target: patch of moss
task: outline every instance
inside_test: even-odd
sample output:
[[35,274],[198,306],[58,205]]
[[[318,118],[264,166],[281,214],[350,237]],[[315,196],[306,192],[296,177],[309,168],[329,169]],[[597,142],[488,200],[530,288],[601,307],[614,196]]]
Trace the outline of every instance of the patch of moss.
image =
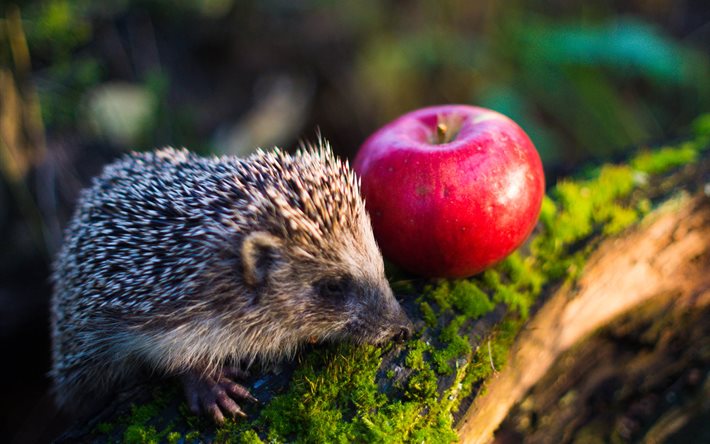
[[426,365],[424,357],[424,353],[429,350],[429,345],[422,340],[418,339],[409,344],[407,355],[405,359],[405,365],[409,368],[416,370],[422,370]]
[[419,304],[421,315],[424,320],[429,327],[435,327],[437,324],[437,317],[434,311],[429,303],[424,301]]
[[589,234],[592,228],[592,217],[594,208],[591,196],[591,191],[588,186],[575,182],[564,180],[555,187],[554,191],[557,195],[557,200],[562,210],[558,211],[558,215],[554,224],[550,227],[555,230],[556,244],[568,244]]
[[263,444],[263,442],[257,433],[253,430],[245,430],[239,437],[237,443],[242,444]]
[[[367,432],[363,418],[385,404],[387,398],[376,388],[375,379],[380,363],[380,350],[369,345],[359,348],[343,345],[327,350],[320,350],[309,355],[293,376],[290,391],[273,399],[262,411],[251,427],[253,434],[265,429],[268,441],[281,442],[285,441],[314,442],[322,441],[335,442],[349,442],[356,436]],[[228,441],[235,440],[246,432],[244,423],[221,429],[219,438]]]
[[679,147],[666,147],[656,150],[643,152],[634,158],[630,165],[635,169],[642,172],[652,174],[660,174],[672,168],[686,164],[696,160],[698,156],[698,151],[692,146],[688,144],[684,144]]
[[166,438],[166,442],[169,444],[179,444],[183,437],[181,433],[177,432],[171,432],[167,434]]
[[470,319],[465,315],[460,315],[442,329],[439,338],[444,347],[431,352],[431,358],[439,374],[449,374],[453,372],[452,366],[458,359],[465,358],[467,359],[471,352],[471,347],[468,336],[462,333],[462,326]]
[[557,207],[554,201],[547,195],[545,195],[542,202],[541,207],[539,218],[539,222],[542,224],[543,228],[549,231],[553,227],[557,211]]
[[453,342],[461,338],[461,329],[464,324],[469,318],[465,315],[458,315],[450,322],[443,327],[440,332],[439,336],[439,340],[444,344],[448,344]]
[[160,436],[154,427],[150,426],[134,425],[129,425],[125,430],[123,436],[123,442],[126,444],[159,444]]
[[644,215],[648,214],[652,209],[652,202],[647,198],[642,198],[644,199],[640,199],[636,206],[636,208],[639,213],[639,214]]
[[513,288],[506,286],[500,286],[496,291],[493,299],[495,303],[505,303],[509,309],[520,314],[521,317],[526,318],[528,317],[530,306],[532,302],[532,298],[528,297],[524,294],[516,292]]
[[544,276],[537,265],[535,256],[530,255],[523,257],[520,251],[515,251],[504,260],[498,267],[502,276],[506,276],[510,285],[518,292],[529,299],[540,292],[545,281]]
[[627,199],[633,189],[644,185],[645,181],[639,180],[637,171],[628,166],[606,165],[598,169],[591,178],[575,181],[562,181],[551,190],[550,194],[554,199],[548,206],[554,206],[554,217],[549,217],[545,223],[545,229],[531,242],[529,259],[534,262],[533,269],[540,271],[541,282],[555,281],[564,278],[573,279],[581,272],[586,257],[594,244],[587,242],[580,251],[576,246],[598,234],[616,234],[638,221],[641,214],[638,207],[630,205]]
[[[482,278],[485,283],[493,292],[493,303],[504,303],[510,309],[520,314],[523,318],[527,318],[530,306],[533,300],[530,296],[532,290],[536,288],[540,288],[541,284],[533,286],[533,283],[541,280],[528,280],[521,277],[525,266],[522,262],[516,262],[516,258],[512,258],[508,263],[500,268],[506,270],[511,283],[507,285],[501,282],[501,272],[496,269],[489,269],[483,273]],[[534,272],[524,274],[530,277],[535,276]]]
[[597,214],[601,218],[606,221],[603,226],[602,232],[606,235],[613,235],[620,232],[637,221],[639,217],[638,209],[624,207],[618,204],[610,204],[601,208]]
[[252,438],[264,438],[270,442],[380,442],[452,442],[457,438],[453,431],[450,410],[441,410],[437,398],[437,376],[424,357],[433,350],[428,343],[420,339],[411,342],[404,363],[413,370],[401,393],[402,399],[390,399],[378,390],[375,377],[381,360],[378,348],[368,346],[359,348],[343,345],[310,354],[294,375],[289,392],[276,397],[262,411],[259,417],[250,423],[230,424],[219,431],[216,438],[218,442],[237,442],[245,436]]
[[185,443],[190,443],[198,441],[200,439],[200,435],[199,431],[192,431],[185,434]]
[[[597,177],[593,179],[582,181],[561,181],[551,192],[557,199],[556,218],[550,221],[548,229],[554,239],[545,239],[545,241],[552,241],[558,252],[565,246],[571,244],[592,234],[595,227],[606,224],[610,217],[616,216],[618,212],[610,212],[607,208],[616,200],[628,195],[634,187],[635,181],[633,170],[626,166],[606,165],[601,168]],[[620,220],[629,220],[626,215],[617,217]],[[631,222],[636,220],[635,216]]]
[[466,318],[476,319],[491,311],[495,307],[486,293],[482,291],[474,281],[465,280],[461,280],[454,283],[453,287],[450,291],[449,298],[454,308]]
[[409,379],[406,392],[407,398],[416,400],[425,401],[435,397],[437,393],[437,375],[430,367],[426,366],[425,368],[415,371]]
[[482,342],[475,352],[467,373],[463,379],[461,392],[466,393],[470,393],[473,387],[487,380],[494,372],[499,371],[503,368],[507,360],[509,350],[519,330],[523,323],[522,319],[511,318],[507,318],[499,324],[493,332],[486,340]]
[[154,402],[146,404],[140,405],[132,405],[129,421],[134,424],[146,424],[150,419],[155,417],[159,413],[161,405],[159,401],[154,400]]
[[429,285],[425,287],[424,292],[429,300],[435,303],[438,307],[440,311],[448,310],[451,306],[450,289],[450,285],[449,281],[439,281],[438,285],[433,286]]
[[178,391],[173,386],[159,386],[153,390],[151,400],[142,404],[132,404],[128,413],[119,417],[113,423],[103,422],[96,426],[92,433],[97,440],[99,436],[107,437],[110,443],[117,439],[125,443],[195,442],[188,440],[183,440],[183,434],[174,430],[174,422],[166,423],[162,418],[169,401],[175,397]]

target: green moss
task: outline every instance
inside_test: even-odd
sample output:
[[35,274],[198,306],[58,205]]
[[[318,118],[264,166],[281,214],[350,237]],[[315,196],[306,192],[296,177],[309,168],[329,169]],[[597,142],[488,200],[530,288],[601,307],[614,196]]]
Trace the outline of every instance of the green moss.
[[[385,405],[387,399],[378,389],[375,383],[376,374],[380,364],[380,350],[370,345],[358,348],[343,345],[326,350],[310,354],[293,376],[290,392],[276,397],[263,410],[252,426],[252,434],[260,430],[268,430],[267,437],[270,441],[281,442],[285,441],[310,442],[351,442],[357,436],[369,433],[364,420],[372,412]],[[248,430],[243,422],[220,430],[219,440],[234,441]]]
[[501,272],[497,269],[489,269],[483,273],[482,278],[486,284],[493,292],[493,302],[506,304],[508,308],[520,314],[523,318],[527,318],[532,301],[531,290],[539,289],[541,286],[541,279],[532,279],[536,274],[530,271],[526,272],[524,264],[518,255],[514,255],[518,258],[512,257],[499,268],[507,272],[507,276],[511,284],[507,285],[501,282]]
[[166,424],[163,417],[169,402],[178,394],[176,388],[171,386],[160,386],[153,390],[151,401],[139,405],[135,404],[131,405],[128,413],[120,417],[111,423],[107,422],[100,423],[93,431],[94,437],[105,436],[111,443],[117,439],[125,443],[143,443],[180,442],[182,434],[173,430],[175,425],[171,422]]
[[424,342],[423,340],[419,339],[410,344],[407,355],[405,359],[405,365],[409,368],[416,370],[420,370],[426,367],[426,365],[424,357],[424,353],[429,350],[429,345]]
[[523,324],[523,320],[512,318],[508,318],[497,326],[493,333],[484,341],[483,340],[475,352],[465,377],[463,378],[461,391],[464,393],[470,393],[473,387],[482,383],[488,379],[494,372],[499,371],[504,367],[512,344],[520,328]]
[[126,444],[158,444],[160,437],[155,428],[150,426],[130,425],[124,430],[123,441]]
[[[556,219],[548,221],[548,230],[554,238],[553,243],[558,252],[565,246],[573,243],[592,234],[595,227],[603,225],[608,222],[611,217],[618,216],[616,221],[628,221],[628,213],[616,212],[611,212],[606,208],[617,199],[627,196],[635,185],[634,173],[631,167],[608,165],[601,168],[598,175],[595,179],[583,181],[562,181],[554,188],[552,194],[557,198],[558,206]],[[617,227],[624,224],[617,222]],[[631,222],[636,221],[635,216]]]
[[459,332],[467,318],[461,315],[446,328],[442,329],[439,336],[444,343],[439,349],[421,339],[412,341],[407,348],[403,363],[413,371],[401,391],[402,399],[390,399],[378,390],[375,381],[380,362],[379,350],[374,347],[353,348],[343,345],[310,354],[293,377],[289,393],[275,397],[264,409],[256,420],[249,424],[235,424],[218,431],[218,441],[232,442],[249,430],[249,436],[258,437],[259,431],[265,431],[266,439],[273,442],[351,442],[355,441],[374,442],[392,442],[393,438],[403,441],[450,442],[456,439],[452,427],[449,400],[444,409],[438,399],[437,373],[430,366],[431,355],[438,354],[441,364],[472,353],[469,342]]
[[649,213],[652,209],[652,202],[647,198],[642,198],[644,199],[640,199],[636,206],[637,211],[640,215],[644,216]]
[[427,367],[426,368],[413,372],[413,373],[409,380],[405,394],[410,399],[425,401],[435,397],[437,393],[437,375],[431,368]]
[[438,285],[434,286],[428,285],[430,286],[425,287],[424,292],[427,296],[427,298],[434,302],[438,306],[441,311],[449,309],[451,306],[450,289],[450,285],[449,281],[441,281]]
[[545,229],[549,230],[553,226],[554,222],[557,212],[557,208],[555,203],[550,197],[546,195],[543,199],[540,212],[539,219]]
[[494,297],[494,302],[506,304],[510,310],[519,313],[524,318],[528,317],[530,306],[532,302],[532,298],[531,298],[525,294],[517,292],[512,288],[507,286],[502,286],[496,290]]
[[467,318],[476,319],[487,313],[493,309],[494,305],[491,301],[486,293],[481,290],[474,281],[465,280],[461,280],[454,283],[449,295],[452,305]]
[[251,430],[247,430],[239,437],[238,444],[263,444],[263,442],[259,436],[255,431]]
[[623,165],[606,165],[601,168],[598,178],[588,183],[593,190],[593,195],[592,199],[596,206],[602,203],[612,202],[614,200],[628,195],[634,188],[636,184],[636,177],[633,170],[627,166]]
[[437,317],[434,311],[428,302],[424,301],[419,304],[422,317],[426,323],[430,327],[435,327],[437,324]]
[[131,415],[129,421],[135,424],[143,424],[147,423],[150,419],[155,417],[159,413],[160,409],[159,403],[154,401],[154,402],[142,405],[133,405],[131,409]]
[[192,431],[186,434],[185,435],[185,443],[189,443],[197,441],[200,439],[200,433],[197,431]]
[[467,358],[471,352],[471,347],[468,336],[462,333],[462,326],[470,319],[465,315],[460,315],[442,329],[439,336],[439,340],[444,344],[444,348],[432,351],[431,358],[439,374],[449,374],[453,372],[452,364],[453,366],[459,358]]
[[634,223],[638,220],[639,214],[635,208],[627,208],[617,204],[610,204],[600,208],[599,212],[597,213],[599,217],[606,221],[602,230],[605,235],[615,235]]
[[[528,281],[529,271],[526,267],[525,263],[519,251],[514,251],[504,260],[498,268],[502,271],[499,272],[507,275],[511,282],[516,283],[519,285],[527,285],[531,282]],[[500,282],[500,277],[499,273],[494,273],[498,276],[487,276],[491,270],[488,270],[483,274],[484,281],[493,280]]]
[[510,255],[497,267],[500,271],[502,276],[506,276],[513,288],[523,296],[528,299],[532,298],[540,292],[544,283],[545,279],[536,262],[536,258],[530,254],[524,258],[518,250]]
[[439,339],[442,343],[447,344],[457,340],[461,338],[460,334],[461,328],[468,319],[467,315],[458,315],[449,323],[442,328],[439,335]]
[[453,365],[457,365],[458,363],[457,359],[468,355],[471,351],[471,345],[466,337],[457,336],[452,341],[447,344],[445,348],[432,353],[432,361],[436,367],[436,371],[440,374],[445,375],[451,374],[454,370]]
[[643,152],[632,160],[631,165],[634,169],[645,173],[654,174],[664,173],[670,169],[695,161],[698,156],[698,151],[690,144],[684,144],[678,147],[666,147],[656,150]]
[[[589,179],[573,181],[566,180],[561,182],[551,190],[550,194],[554,199],[554,217],[549,217],[545,223],[545,228],[531,243],[529,260],[533,261],[532,269],[540,272],[536,287],[541,283],[559,280],[565,278],[574,279],[582,272],[583,265],[593,243],[585,242],[598,234],[609,235],[619,233],[637,221],[642,213],[641,208],[629,205],[628,197],[633,189],[643,186],[646,182],[638,176],[639,172],[628,166],[606,165],[599,168]],[[580,251],[576,249],[579,244],[585,245]],[[534,287],[531,297],[539,291]]]
[[169,444],[179,444],[182,438],[182,434],[178,432],[171,432],[167,434],[166,438],[166,442]]
[[557,219],[550,229],[554,230],[557,243],[568,244],[589,234],[592,226],[593,203],[589,187],[579,183],[568,181],[562,181],[554,189],[559,203],[563,210],[559,212]]

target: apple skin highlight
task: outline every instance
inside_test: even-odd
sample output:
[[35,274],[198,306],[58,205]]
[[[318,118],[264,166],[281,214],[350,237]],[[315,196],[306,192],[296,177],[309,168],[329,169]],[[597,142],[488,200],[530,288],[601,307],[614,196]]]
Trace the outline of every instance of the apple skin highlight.
[[[532,231],[538,219],[545,187],[544,174],[539,156],[531,140],[515,122],[499,113],[483,108],[465,105],[445,105],[425,108],[405,114],[380,129],[367,139],[360,149],[353,166],[362,181],[362,190],[378,244],[387,258],[403,269],[422,276],[455,278],[474,275],[503,259],[523,243]],[[436,127],[450,132],[442,139]]]

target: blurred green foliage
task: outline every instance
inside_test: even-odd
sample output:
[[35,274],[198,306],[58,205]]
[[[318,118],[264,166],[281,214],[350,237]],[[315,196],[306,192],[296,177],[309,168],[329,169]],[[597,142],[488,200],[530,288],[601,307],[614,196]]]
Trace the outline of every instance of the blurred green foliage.
[[89,19],[86,1],[55,0],[39,3],[34,3],[22,11],[27,19],[25,27],[28,39],[31,43],[33,49],[43,54],[54,62],[67,61],[71,60],[73,50],[91,39],[93,30]]
[[[396,21],[367,35],[373,36],[364,47],[358,67],[359,85],[367,94],[366,99],[383,121],[430,101],[467,102],[492,108],[512,117],[528,131],[540,151],[547,168],[564,162],[611,156],[620,150],[661,136],[680,121],[688,121],[708,106],[710,86],[706,80],[709,74],[707,54],[688,47],[653,25],[632,17],[606,17],[590,22],[580,22],[573,17],[551,19],[506,3],[491,7],[490,15],[478,29],[454,22],[450,17],[434,14],[411,28]],[[473,3],[463,8],[474,9],[480,7]]]
[[[299,137],[310,137],[316,124],[351,155],[367,134],[396,116],[414,108],[436,103],[457,102],[487,106],[510,116],[525,127],[538,148],[548,171],[566,171],[585,160],[614,157],[629,147],[677,134],[700,112],[710,109],[710,64],[706,48],[677,36],[695,29],[662,29],[661,12],[673,10],[678,14],[694,14],[689,5],[678,6],[667,0],[655,1],[656,15],[633,2],[622,6],[604,2],[575,1],[560,5],[542,2],[466,2],[458,0],[397,2],[368,0],[355,1],[311,0],[302,2],[211,0],[123,0],[109,3],[80,0],[27,1],[21,4],[47,126],[51,129],[81,129],[81,103],[85,93],[104,81],[122,80],[153,88],[157,77],[162,79],[159,116],[138,144],[146,147],[171,143],[208,144],[228,114],[233,118],[249,110],[250,96],[261,75],[275,70],[315,73],[318,96],[303,134],[292,134],[294,144]],[[184,89],[231,91],[231,85],[196,85],[186,72],[231,70],[236,70],[226,77],[242,84],[246,94],[236,95],[232,109],[220,114],[211,111],[224,105],[210,103],[210,97],[188,96]],[[177,46],[177,59],[153,60],[153,70],[139,69],[135,53],[148,46]],[[180,48],[200,47],[205,39],[217,49],[198,66],[182,69],[194,59],[180,57]],[[151,24],[153,42],[129,26],[136,17]],[[129,71],[117,69],[119,57],[128,57]],[[113,51],[107,51],[106,39],[112,39]],[[258,66],[248,67],[250,56]]]

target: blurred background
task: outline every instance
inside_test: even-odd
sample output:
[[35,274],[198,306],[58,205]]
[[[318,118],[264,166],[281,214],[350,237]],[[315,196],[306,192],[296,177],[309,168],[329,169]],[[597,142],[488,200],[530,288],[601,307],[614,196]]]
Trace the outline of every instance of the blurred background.
[[544,161],[548,184],[591,163],[621,159],[629,150],[681,137],[695,116],[710,109],[710,5],[704,0],[426,1],[238,0],[115,0],[107,3],[82,0],[0,1],[0,357],[3,381],[0,422],[14,442],[43,442],[64,426],[55,416],[47,395],[49,266],[79,190],[109,161],[129,149],[144,150],[164,145],[186,146],[197,152],[247,154],[257,146],[295,148],[300,140],[314,139],[318,128],[341,156],[352,157],[367,135],[399,114],[422,106],[443,103],[466,103],[488,107],[512,117],[530,134]]

